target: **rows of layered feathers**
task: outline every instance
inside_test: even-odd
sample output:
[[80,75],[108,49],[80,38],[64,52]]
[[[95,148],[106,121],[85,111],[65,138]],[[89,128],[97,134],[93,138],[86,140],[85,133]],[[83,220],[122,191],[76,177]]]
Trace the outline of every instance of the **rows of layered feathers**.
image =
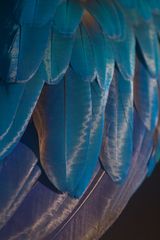
[[0,30],[1,34],[0,45],[0,157],[2,161],[13,149],[21,138],[34,111],[33,117],[39,138],[40,162],[49,180],[62,192],[67,192],[72,196],[78,197],[84,192],[90,181],[98,164],[98,158],[103,167],[113,180],[122,184],[125,180],[131,165],[133,155],[136,151],[134,136],[136,131],[136,137],[140,138],[142,132],[136,126],[134,119],[138,116],[146,131],[151,133],[153,146],[148,167],[149,175],[159,158],[160,140],[160,113],[159,109],[160,89],[160,48],[159,44],[160,30],[160,2],[155,0],[78,0],[9,0],[7,4],[2,0],[0,4]]

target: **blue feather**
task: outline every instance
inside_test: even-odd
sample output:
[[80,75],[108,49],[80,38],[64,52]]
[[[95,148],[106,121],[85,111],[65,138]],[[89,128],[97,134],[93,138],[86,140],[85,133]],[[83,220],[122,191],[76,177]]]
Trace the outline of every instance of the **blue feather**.
[[[68,191],[73,196],[77,196],[76,187],[78,182],[84,171],[84,167],[86,166],[89,143],[90,125],[92,116],[90,83],[80,78],[70,69],[62,81],[58,84],[53,86],[45,87],[35,112],[35,125],[39,134],[41,163],[51,181],[56,187],[62,191]],[[81,189],[85,190],[86,186],[82,180],[81,185]]]
[[[34,0],[21,0],[23,1],[19,1],[19,4],[15,10],[15,17],[20,24],[24,26],[25,25],[36,26],[41,27],[52,21],[55,13],[58,6],[62,1],[62,0],[39,0],[40,1]],[[21,14],[18,14],[16,11],[20,9]]]
[[86,31],[85,27],[81,24],[79,27],[78,31],[77,29],[76,37],[73,49],[71,61],[71,65],[76,73],[77,73],[84,79],[89,81],[93,80],[95,73],[95,62],[92,44],[87,32]]
[[[154,27],[153,24],[142,24],[138,26],[137,26],[135,30],[135,34],[142,54],[147,67],[152,76],[158,78],[160,70],[160,50],[159,46],[158,37],[157,35]],[[144,40],[145,38],[145,42]]]
[[[20,47],[19,51],[18,64],[18,69],[17,73],[16,82],[22,82],[30,80],[34,75],[38,69],[42,61],[44,54],[45,49],[47,46],[48,38],[49,36],[50,24],[49,24],[39,28],[35,27],[23,26],[21,29]],[[32,53],[32,58],[31,56]]]
[[134,100],[136,108],[139,113],[141,120],[144,124],[148,130],[153,131],[155,130],[157,124],[158,118],[159,105],[158,100],[159,102],[158,89],[158,85],[157,80],[153,77],[151,76],[143,62],[143,58],[139,57],[140,59],[137,58],[137,62],[135,75],[134,82]]
[[97,165],[100,153],[102,142],[103,137],[104,121],[104,115],[106,103],[108,95],[108,90],[102,90],[96,80],[91,83],[91,87],[92,107],[92,117],[90,134],[89,143],[89,148],[88,153],[87,160],[84,164],[84,173],[80,179],[79,178],[79,183],[77,187],[76,188],[77,195],[80,196],[83,192],[85,190],[84,188],[82,192],[82,186],[81,182],[87,186],[90,181],[91,177],[92,177]]
[[147,1],[143,0],[139,1],[140,0],[131,1],[133,0],[119,0],[120,4],[124,7],[126,12],[129,16],[129,17],[132,22],[132,23],[136,24],[143,21],[148,22],[152,20],[152,14],[151,9]]
[[[53,31],[52,34],[51,39],[50,48],[47,49],[46,59],[46,61],[48,57],[48,66],[50,63],[52,68],[47,70],[50,71],[50,78],[48,82],[48,83],[52,84],[56,83],[62,79],[67,70],[69,65],[73,47],[74,41],[74,35],[67,35],[63,34]],[[49,58],[50,56],[51,58],[50,60]]]
[[[17,147],[14,149],[13,153],[6,158],[5,157],[5,162],[1,163],[0,174],[0,194],[1,198],[0,205],[0,230],[12,216],[18,208],[31,189],[38,178],[40,174],[40,169],[36,166],[37,160],[36,156],[33,153],[30,149],[21,143],[19,143]],[[22,158],[23,156],[23,160],[22,162]]]
[[157,15],[160,14],[160,1],[154,0],[147,0],[148,3],[151,8],[153,13]]
[[96,23],[94,19],[90,14],[86,13],[84,17],[83,22],[89,34],[93,48],[95,59],[95,64],[96,68],[95,71],[95,75],[99,84],[102,89],[108,90],[113,76],[114,68],[114,57],[112,47],[112,45],[110,41],[106,39],[98,24]]
[[1,99],[0,104],[0,118],[1,122],[0,127],[0,141],[2,140],[7,133],[11,127],[13,122],[16,115],[17,110],[25,89],[25,84],[6,84],[2,83],[1,85],[0,83],[0,95]]
[[125,23],[124,16],[120,9],[119,8],[117,9],[118,6],[115,5],[114,2],[107,0],[106,1],[100,0],[89,0],[84,3],[84,5],[88,12],[93,16],[94,16],[97,21],[101,27],[103,32],[108,38],[113,39],[117,39],[122,38],[125,30],[124,25],[125,27]]
[[106,111],[106,123],[104,136],[101,155],[101,160],[104,167],[108,173],[114,181],[122,182],[126,179],[131,162],[132,157],[133,145],[132,141],[133,121],[133,80],[127,81],[125,80],[120,73],[116,70],[114,78],[113,78],[109,93],[109,97],[107,102]]
[[[32,80],[25,84],[25,86],[23,94],[21,97],[20,101],[16,110],[16,113],[14,117],[14,120],[9,130],[5,136],[0,143],[0,160],[3,160],[4,157],[8,155],[17,144],[25,130],[35,106],[43,86],[45,78],[45,73],[43,67],[40,67],[39,71],[37,73],[33,78]],[[0,120],[5,121],[4,117]]]
[[[128,24],[126,24],[126,33],[124,38],[119,41],[113,42],[115,57],[117,65],[119,69],[119,70],[125,79],[129,79],[127,80],[133,79],[135,70],[135,38],[132,26],[131,26]],[[121,52],[120,50],[121,48]]]
[[60,4],[54,16],[53,23],[53,27],[56,32],[60,32],[60,33],[68,35],[72,35],[76,30],[77,29],[81,19],[83,13],[83,9],[79,1],[71,0],[66,0],[68,1],[63,1],[62,4]]

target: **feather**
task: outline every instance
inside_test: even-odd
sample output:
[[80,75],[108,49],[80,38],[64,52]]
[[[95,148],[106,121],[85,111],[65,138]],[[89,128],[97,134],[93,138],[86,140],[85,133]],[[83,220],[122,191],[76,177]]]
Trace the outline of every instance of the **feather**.
[[[126,24],[126,33],[124,38],[119,41],[113,42],[115,57],[117,65],[119,69],[119,70],[125,79],[129,79],[127,80],[133,79],[135,70],[135,38],[132,26],[131,26],[128,24]],[[118,50],[121,49],[121,51]]]
[[[38,0],[23,0],[18,4],[21,6],[17,6],[17,8],[15,12],[15,19],[17,16],[17,20],[22,26],[26,25],[42,27],[53,20],[53,17],[58,6],[62,1],[63,0],[53,0],[55,1],[49,0],[45,0],[45,2],[42,0],[36,1]],[[18,14],[17,11],[19,8],[21,14]]]
[[114,181],[122,182],[126,179],[131,162],[133,147],[132,139],[133,123],[133,80],[126,81],[118,71],[116,71],[114,78],[113,78],[109,93],[109,97],[107,102],[106,111],[106,123],[103,143],[101,155],[101,160],[104,167],[108,173]]
[[148,22],[152,20],[152,14],[151,9],[148,4],[147,1],[143,0],[139,1],[140,0],[136,0],[136,11],[138,12],[139,16],[143,18],[144,21]]
[[46,82],[49,84],[55,84],[59,82],[62,79],[66,72],[68,68],[72,52],[73,45],[74,41],[74,35],[68,35],[62,34],[58,32],[54,31],[54,29],[52,29],[52,30],[48,46],[45,52],[44,60],[45,66],[47,72],[47,76],[48,80]]
[[135,74],[134,83],[134,100],[136,108],[139,113],[141,120],[148,130],[152,131],[152,133],[155,129],[157,124],[158,118],[158,111],[159,107],[158,100],[159,102],[158,91],[158,87],[157,80],[153,77],[151,76],[143,62],[142,58],[140,56],[139,59],[137,58],[136,70]]
[[[42,61],[44,54],[45,49],[47,46],[48,39],[49,35],[50,24],[40,28],[34,27],[23,26],[21,30],[21,37],[19,53],[18,64],[18,70],[17,75],[16,82],[22,82],[30,80],[34,75],[38,69]],[[31,58],[31,54],[32,52],[32,56]]]
[[[45,75],[43,67],[41,67],[37,73],[30,82],[26,83],[23,95],[20,100],[12,125],[7,133],[0,143],[0,160],[3,160],[4,157],[7,156],[16,145],[20,139],[25,130],[35,106],[41,91],[44,83]],[[2,121],[4,121],[3,118]]]
[[[90,14],[86,13],[84,17],[83,22],[89,34],[93,48],[95,59],[95,64],[96,68],[95,73],[96,78],[101,88],[106,90],[107,91],[109,89],[110,83],[112,79],[114,70],[114,57],[111,42],[106,39],[104,35],[99,26],[91,16]],[[94,77],[93,80],[95,79]]]
[[156,30],[158,37],[160,36],[160,14],[155,14],[152,16],[154,16],[153,20],[154,18],[154,22]]
[[120,4],[124,7],[126,12],[128,13],[131,20],[137,25],[138,22],[144,20],[142,21],[148,22],[152,20],[152,14],[151,9],[147,1],[143,0],[139,1],[140,0],[131,1],[133,0],[119,0]]
[[[158,122],[154,133],[153,140],[153,146],[152,155],[151,153],[150,159],[147,166],[148,170],[147,176],[150,177],[153,172],[153,170],[154,170],[157,163],[160,159],[160,111],[159,109],[159,113]],[[160,101],[160,97],[159,95],[159,99]]]
[[[11,155],[6,158],[4,163],[2,165],[1,163],[0,174],[0,193],[1,197],[0,206],[0,229],[4,226],[7,221],[11,218],[14,213],[18,208],[31,189],[33,185],[36,181],[40,175],[40,171],[36,165],[37,159],[36,157],[31,150],[21,143],[19,143],[17,147],[16,147]],[[22,155],[23,157],[23,162],[22,159]]]
[[87,32],[86,31],[85,27],[81,24],[79,27],[78,31],[77,29],[76,37],[73,49],[71,60],[71,65],[75,72],[80,75],[83,79],[90,81],[93,80],[95,73],[95,61],[93,51],[92,44]]
[[[89,147],[87,160],[84,164],[84,173],[80,179],[79,178],[79,183],[76,188],[76,192],[81,191],[81,184],[82,181],[86,183],[86,187],[87,186],[97,167],[97,162],[99,158],[102,142],[103,136],[104,122],[104,118],[105,108],[107,100],[108,94],[108,90],[102,90],[96,80],[91,83],[91,87],[92,107],[92,117],[90,134],[89,143]],[[77,195],[81,195],[81,192],[80,193]]]
[[83,9],[79,1],[71,0],[66,0],[68,1],[63,1],[62,4],[60,4],[54,16],[53,22],[53,26],[54,30],[66,35],[69,35],[74,34],[79,24],[83,13]]
[[[146,24],[142,24],[138,26],[137,26],[135,30],[135,34],[143,57],[147,67],[152,76],[157,78],[159,76],[160,68],[160,62],[159,64],[160,56],[160,51],[157,34],[156,34],[154,26],[151,23],[150,25]],[[144,40],[145,38],[145,42]]]
[[[45,87],[35,112],[34,122],[38,132],[40,141],[40,149],[41,163],[51,182],[61,191],[68,191],[71,195],[77,196],[75,187],[79,178],[83,175],[84,167],[87,161],[91,118],[91,100],[90,83],[81,79],[70,69],[67,74],[61,82],[54,86]],[[81,191],[84,191],[85,187],[83,181],[81,183]]]
[[[12,16],[13,14],[14,5],[15,5],[17,1],[9,0],[8,0],[8,4],[3,0],[0,3],[0,36],[1,34],[0,43],[0,81],[2,82],[6,82],[8,78],[8,75],[10,63],[10,53],[11,53],[13,49],[12,48],[14,40],[18,34],[17,33],[18,26],[15,22]],[[15,52],[14,50],[14,54],[16,55]]]
[[151,9],[153,13],[158,15],[159,13],[160,15],[160,2],[156,0],[147,0],[148,3],[151,8]]
[[0,142],[9,130],[13,122],[20,102],[24,92],[25,86],[25,84],[6,84],[2,83],[1,85],[0,83],[0,99],[1,97],[0,106],[0,123],[1,121],[0,128]]
[[108,38],[116,40],[114,39],[117,39],[122,38],[125,30],[125,23],[123,14],[120,9],[120,8],[117,9],[118,6],[115,5],[114,2],[110,1],[96,0],[88,0],[90,1],[85,1],[84,5],[88,12],[93,16],[94,16],[97,21],[101,27],[103,31],[103,32]]

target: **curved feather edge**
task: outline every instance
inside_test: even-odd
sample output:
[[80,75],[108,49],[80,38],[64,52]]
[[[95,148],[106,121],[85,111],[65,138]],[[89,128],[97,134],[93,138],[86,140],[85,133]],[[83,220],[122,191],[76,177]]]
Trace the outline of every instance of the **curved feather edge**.
[[44,58],[45,67],[47,75],[47,80],[45,81],[49,84],[57,84],[64,76],[68,68],[70,61],[74,42],[75,34],[69,35],[62,34],[58,32],[56,32],[52,27],[51,34],[48,44],[48,48],[47,46],[45,53]]
[[[74,196],[76,196],[76,191],[75,187],[83,173],[86,164],[89,145],[89,138],[92,115],[91,110],[92,112],[90,83],[85,81],[77,76],[70,68],[65,77],[59,84],[52,86],[46,86],[42,93],[42,94],[35,111],[34,118],[35,125],[37,129],[40,141],[40,149],[41,163],[47,175],[52,183],[60,190],[64,192],[68,192],[70,194],[74,192]],[[83,188],[87,187],[82,180],[81,186]]]
[[92,176],[95,171],[99,157],[102,143],[104,127],[104,121],[105,109],[108,96],[109,89],[105,90],[102,90],[96,80],[91,83],[91,87],[92,107],[92,117],[90,134],[89,145],[87,160],[84,164],[84,171],[81,178],[79,179],[79,183],[76,187],[77,196],[81,196],[85,189],[82,189],[81,183],[82,181],[86,183],[86,187],[89,183]]
[[99,85],[102,89],[107,91],[109,88],[111,81],[113,77],[114,69],[114,62],[115,62],[111,41],[108,41],[105,37],[99,26],[94,19],[90,14],[86,12],[83,18],[83,23],[90,37],[91,43],[93,47],[93,51],[95,59],[95,75],[93,79],[91,80],[93,81],[96,79],[98,81]]
[[91,15],[94,16],[97,21],[101,27],[104,34],[110,39],[114,40],[122,38],[124,33],[125,27],[125,21],[123,13],[122,13],[120,7],[118,10],[117,7],[113,2],[106,0],[107,1],[99,0],[89,0],[85,2],[84,1],[84,6]]
[[24,92],[25,86],[25,84],[7,84],[3,83],[1,84],[0,85],[0,123],[1,121],[0,128],[0,141],[4,138],[10,129],[12,125],[15,118],[18,107]]
[[[160,71],[160,50],[159,46],[158,37],[155,30],[153,23],[149,24],[141,24],[135,28],[135,34],[143,57],[149,72],[154,77],[158,78]],[[145,38],[145,42],[144,40]]]
[[158,122],[159,104],[159,99],[158,86],[157,79],[151,76],[148,70],[143,62],[143,60],[139,55],[136,60],[136,69],[134,81],[134,100],[136,108],[139,113],[141,119],[144,124],[148,130],[154,132]]
[[22,0],[17,2],[19,3],[15,5],[14,13],[14,17],[18,23],[22,26],[27,25],[33,26],[42,27],[53,20],[54,15],[56,10],[58,6],[62,1],[63,0],[53,0],[55,1],[49,0],[44,0],[46,1],[41,0],[37,1],[38,0]]
[[80,22],[81,18],[83,14],[83,9],[81,4],[80,1],[70,0],[66,0],[61,3],[57,9],[53,20],[53,28],[55,31],[65,35],[70,35],[74,34]]
[[23,95],[20,102],[13,122],[11,127],[5,137],[4,137],[0,143],[0,160],[3,161],[4,157],[6,157],[13,149],[16,146],[24,132],[29,121],[32,113],[35,107],[37,101],[42,89],[44,82],[45,78],[43,66],[42,65],[35,76],[34,76],[32,80],[27,83],[26,83]]
[[109,92],[109,95],[106,107],[105,132],[104,132],[102,148],[100,158],[103,166],[112,179],[117,182],[122,182],[126,179],[131,162],[133,150],[133,141],[132,137],[133,133],[133,80],[126,81],[120,73],[116,70],[114,78],[113,78]]
[[[21,143],[19,143],[12,153],[7,157],[5,159],[5,163],[1,163],[0,174],[0,193],[1,197],[0,206],[0,229],[4,226],[13,215],[25,198],[31,189],[33,185],[37,180],[40,174],[40,169],[36,166],[37,160],[36,156],[33,153],[30,149]],[[23,160],[22,162],[22,158],[23,156]]]
[[128,79],[130,82],[130,79],[133,79],[135,71],[135,39],[133,27],[127,23],[126,26],[126,34],[124,38],[122,40],[113,42],[115,58],[119,70],[125,79]]
[[90,39],[86,30],[83,24],[80,24],[80,25],[76,33],[76,35],[72,53],[71,61],[71,65],[75,72],[86,81],[92,81],[95,75],[95,62],[92,44],[91,39]]

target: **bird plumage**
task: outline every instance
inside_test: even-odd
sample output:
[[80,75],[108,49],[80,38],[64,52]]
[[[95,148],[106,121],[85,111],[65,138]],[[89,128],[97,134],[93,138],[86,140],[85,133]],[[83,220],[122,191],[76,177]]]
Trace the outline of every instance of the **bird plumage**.
[[[160,134],[159,126],[160,80],[160,48],[159,43],[160,21],[160,5],[158,1],[102,0],[44,0],[9,0],[7,5],[4,0],[0,4],[0,33],[3,33],[0,42],[0,157],[2,166],[20,144],[21,139],[32,116],[39,141],[37,160],[39,164],[38,174],[47,176],[48,181],[61,192],[65,192],[72,197],[80,198],[90,185],[93,177],[100,165],[111,178],[110,181],[117,186],[124,186],[132,171],[135,159],[142,158],[143,152],[147,162],[148,176],[152,171],[159,158]],[[146,172],[140,175],[147,176]]]

